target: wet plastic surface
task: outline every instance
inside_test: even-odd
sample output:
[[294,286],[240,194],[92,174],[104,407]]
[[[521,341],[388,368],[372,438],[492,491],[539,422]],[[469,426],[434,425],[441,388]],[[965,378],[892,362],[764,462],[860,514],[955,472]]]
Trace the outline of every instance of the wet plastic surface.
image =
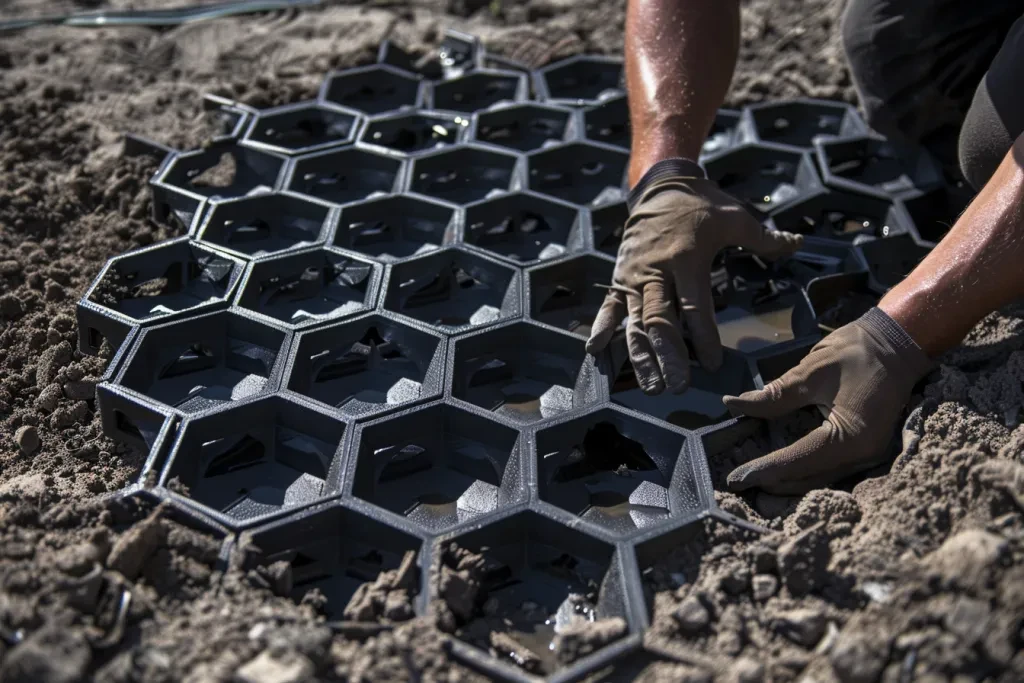
[[[855,113],[844,104],[793,101],[719,113],[701,156],[710,176],[752,208],[769,229],[800,231],[806,238],[797,254],[772,264],[735,249],[717,258],[710,283],[726,357],[714,374],[692,362],[690,388],[681,395],[646,396],[638,387],[620,330],[606,351],[588,356],[584,344],[610,281],[628,212],[624,203],[629,134],[620,60],[581,55],[535,71],[484,50],[473,36],[449,31],[434,59],[419,59],[390,42],[381,47],[378,64],[328,75],[317,101],[258,112],[216,96],[204,103],[221,130],[207,149],[181,153],[135,137],[126,140],[126,152],[162,159],[151,183],[156,220],[182,223],[187,236],[112,258],[79,303],[80,349],[89,354],[116,351],[95,399],[106,435],[149,454],[130,495],[154,495],[231,534],[249,530],[267,560],[291,564],[296,600],[315,586],[326,596],[326,618],[346,620],[357,588],[383,571],[395,571],[411,600],[393,604],[394,614],[434,614],[444,598],[437,577],[458,560],[450,542],[482,555],[483,591],[454,624],[453,654],[494,679],[522,681],[527,673],[575,681],[638,648],[648,617],[642,573],[675,548],[697,548],[702,518],[742,525],[715,507],[705,455],[733,445],[765,423],[730,417],[720,397],[763,386],[800,361],[822,336],[859,316],[929,251],[968,200],[962,189],[941,185],[924,157],[867,138]],[[577,661],[563,647],[583,621],[612,628],[606,645]]]

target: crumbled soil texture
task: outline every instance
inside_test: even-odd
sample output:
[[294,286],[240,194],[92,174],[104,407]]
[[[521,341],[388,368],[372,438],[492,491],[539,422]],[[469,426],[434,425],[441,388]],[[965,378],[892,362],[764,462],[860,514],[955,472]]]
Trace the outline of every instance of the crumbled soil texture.
[[[179,148],[200,147],[214,132],[200,96],[211,91],[261,108],[311,97],[327,70],[369,62],[386,36],[420,53],[434,46],[447,26],[474,32],[493,50],[536,65],[577,52],[621,54],[624,3],[604,0],[530,0],[520,3],[467,0],[396,0],[233,18],[166,29],[41,27],[5,37],[0,50],[0,620],[0,679],[7,681],[299,681],[476,680],[481,676],[450,659],[450,635],[433,621],[386,608],[398,579],[393,575],[371,583],[343,622],[327,622],[321,614],[324,596],[311,592],[297,603],[288,597],[287,567],[262,565],[259,550],[237,542],[226,553],[220,539],[140,497],[117,502],[106,496],[135,480],[143,458],[102,437],[91,396],[106,361],[77,353],[74,304],[107,258],[173,235],[172,229],[149,222],[149,160],[123,157],[119,136],[130,131]],[[643,651],[594,676],[605,680],[712,681],[1021,680],[1024,676],[1021,624],[1024,603],[1024,307],[991,315],[923,382],[893,465],[843,487],[780,500],[718,493],[723,509],[769,528],[762,538],[715,526],[683,550],[645,569],[654,620]],[[739,71],[728,103],[804,95],[852,100],[854,94],[836,35],[840,1],[747,0]],[[5,14],[96,7],[103,3],[19,0],[4,7]],[[720,456],[735,461],[757,457],[771,442],[757,436]],[[720,488],[724,464],[712,462]]]

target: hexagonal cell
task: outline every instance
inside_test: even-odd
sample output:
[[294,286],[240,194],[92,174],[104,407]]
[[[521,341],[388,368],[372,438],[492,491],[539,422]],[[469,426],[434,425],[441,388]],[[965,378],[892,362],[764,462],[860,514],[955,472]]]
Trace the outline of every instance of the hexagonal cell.
[[[520,666],[533,674],[546,675],[570,666],[575,658],[559,634],[574,624],[615,619],[605,624],[611,642],[627,634],[629,611],[625,581],[614,546],[533,511],[523,511],[463,533],[442,546],[432,598],[441,604],[437,607],[452,624],[459,639],[494,656],[498,667]],[[466,568],[481,582],[480,593],[472,604],[461,603],[445,592],[446,576]]]
[[412,162],[410,189],[421,194],[458,204],[463,204],[483,199],[492,193],[511,189],[517,158],[513,155],[473,146],[459,146],[416,158]]
[[684,435],[611,408],[604,408],[538,431],[536,438],[538,463],[538,485],[540,498],[617,534],[626,534],[663,522],[673,512],[699,509],[699,499],[695,475],[686,455]]
[[105,381],[96,386],[96,407],[101,417],[103,434],[117,443],[126,445],[140,453],[148,455],[139,475],[139,480],[143,482],[150,473],[156,457],[165,453],[167,448],[174,439],[177,427],[176,418],[171,411],[142,402],[121,387]]
[[598,205],[625,198],[625,175],[630,155],[617,148],[593,143],[577,142],[545,148],[527,155],[528,184],[532,190],[580,205]]
[[873,240],[863,243],[858,246],[868,266],[870,287],[879,293],[884,293],[904,279],[931,251],[930,247],[919,242],[913,235],[903,234],[883,240]]
[[195,232],[196,238],[243,258],[272,255],[287,250],[311,246],[324,240],[333,216],[330,205],[285,193],[271,194],[225,200],[212,203]]
[[819,326],[823,332],[828,333],[857,319],[877,304],[880,297],[869,285],[869,273],[864,271],[855,273],[841,273],[816,279],[807,286],[807,295]]
[[285,384],[288,389],[354,416],[374,414],[413,401],[439,395],[444,381],[444,360],[445,350],[442,338],[438,335],[376,315],[370,315],[297,334]]
[[422,79],[412,74],[385,64],[378,64],[330,73],[321,87],[319,101],[334,103],[372,115],[420,105],[422,100]]
[[892,205],[890,201],[859,193],[823,189],[776,212],[771,217],[777,229],[795,233],[851,242],[859,236],[885,237],[900,231],[905,231],[905,227],[894,221],[890,213]]
[[401,153],[412,154],[437,149],[462,142],[469,127],[470,119],[459,115],[440,112],[420,112],[386,115],[370,119],[360,135],[360,141],[366,144],[382,147]]
[[740,137],[745,141],[760,141],[806,148],[812,147],[817,136],[846,137],[865,133],[868,129],[854,107],[843,103],[825,100],[798,99],[784,102],[772,102],[753,105],[746,109]]
[[465,208],[464,241],[518,263],[528,263],[557,257],[568,251],[580,250],[584,245],[580,224],[580,213],[575,206],[529,192],[517,192],[471,204]]
[[903,199],[903,204],[915,227],[919,237],[927,244],[937,244],[956,222],[973,198],[973,194],[967,187],[959,188],[947,185],[930,191],[916,193]]
[[158,221],[177,220],[186,228],[191,225],[194,214],[204,198],[233,198],[269,192],[278,187],[286,158],[272,153],[236,144],[235,140],[229,139],[201,150],[175,154],[161,169],[152,181],[154,219]]
[[714,155],[732,147],[736,142],[736,129],[739,124],[740,114],[737,110],[719,109],[707,137],[702,146],[700,157],[702,158]]
[[817,157],[826,185],[886,197],[913,190],[926,190],[942,185],[942,174],[936,163],[924,149],[900,145],[879,137],[867,135],[848,139],[819,140],[815,144]]
[[705,161],[704,166],[709,178],[716,181],[722,189],[737,199],[766,214],[788,204],[822,187],[811,158],[807,154],[785,147],[756,144],[745,144],[730,149]]
[[183,413],[196,413],[274,390],[284,365],[283,351],[291,340],[285,331],[230,311],[195,317],[143,330],[136,341],[116,379],[118,384]]
[[478,113],[474,126],[474,139],[478,141],[522,151],[528,151],[539,148],[549,141],[562,141],[568,132],[571,112],[565,109],[533,103],[527,103],[509,106],[497,107]]
[[625,351],[624,339],[619,338],[615,340],[618,347],[614,356],[623,360],[616,362],[618,369],[610,388],[610,399],[615,403],[686,429],[699,429],[729,420],[731,416],[722,401],[722,395],[735,395],[755,388],[752,373],[748,363],[743,356],[728,349],[724,352],[722,366],[715,372],[709,372],[692,361],[690,387],[682,394],[663,393],[658,395],[646,395],[639,386],[631,363]]
[[442,532],[464,522],[525,500],[524,467],[520,459],[518,432],[482,416],[441,403],[365,425],[361,430],[351,490],[352,494],[413,522],[433,533]]
[[237,260],[181,238],[164,242],[111,259],[80,302],[77,310],[81,351],[96,355],[105,339],[116,349],[134,326],[164,318],[170,320],[188,315],[212,311],[226,306],[243,271],[243,264]]
[[519,73],[478,69],[464,75],[435,83],[433,91],[433,109],[472,113],[502,101],[516,101],[526,98],[526,76]]
[[342,204],[359,200],[376,193],[389,193],[398,191],[401,179],[402,163],[399,159],[391,158],[369,150],[349,148],[305,155],[296,159],[286,178],[287,189],[334,203]]
[[395,264],[390,271],[384,297],[384,308],[417,319],[449,333],[489,324],[501,319],[519,315],[521,311],[519,272],[497,261],[457,249],[449,248]]
[[527,275],[529,314],[532,319],[568,331],[586,338],[590,335],[592,324],[607,292],[606,288],[599,285],[610,285],[615,264],[604,259],[589,255],[583,255],[548,265],[541,265],[530,270]]
[[617,93],[622,90],[623,66],[622,60],[618,58],[584,55],[576,55],[547,66],[536,72],[535,79],[535,88],[538,94],[538,99],[562,101],[577,105],[587,104]]
[[[800,285],[801,266],[811,269],[810,277],[802,278],[807,281],[823,274],[820,261],[800,252],[785,261],[769,263],[748,252],[727,252],[723,259],[723,270],[718,270],[712,286],[719,335],[724,346],[744,352],[752,352],[815,332],[816,328],[808,301]],[[841,265],[837,262],[830,264],[833,272],[837,272]]]
[[236,305],[280,322],[292,329],[299,329],[328,320],[349,316],[373,308],[380,278],[380,266],[330,249],[319,248],[260,260],[252,264],[241,286]]
[[251,144],[284,153],[298,153],[309,152],[353,142],[361,119],[356,113],[326,104],[300,103],[263,110],[256,115],[245,136],[245,140]]
[[629,215],[628,205],[624,200],[591,209],[590,213],[594,244],[598,250],[613,257],[617,256],[619,246],[621,242],[625,225]]
[[411,256],[430,252],[450,243],[455,239],[456,221],[456,210],[453,206],[425,198],[408,195],[396,195],[343,206],[332,242],[336,246],[358,252],[388,262]]
[[613,97],[583,111],[584,132],[586,139],[627,149],[631,147],[631,138],[628,100],[625,95]]
[[[264,563],[286,562],[290,567],[292,580],[290,595],[297,602],[314,590],[324,597],[320,611],[328,620],[365,621],[402,621],[414,616],[416,597],[421,591],[422,574],[420,550],[423,542],[414,535],[363,512],[336,503],[303,513],[299,513],[254,529],[251,533],[252,542],[262,551]],[[365,596],[367,586],[380,578],[389,578],[386,604],[382,614],[371,608],[368,614]]]
[[539,327],[526,322],[518,322],[462,337],[453,342],[452,361],[452,396],[483,408],[517,423],[528,423],[546,419],[567,411],[585,406],[598,400],[597,373],[591,357],[586,353],[583,340]]
[[340,452],[346,424],[328,414],[280,396],[269,396],[186,421],[161,476],[161,485],[174,481],[188,490],[184,495],[229,523],[246,524],[282,510],[311,504],[337,490],[340,469]]

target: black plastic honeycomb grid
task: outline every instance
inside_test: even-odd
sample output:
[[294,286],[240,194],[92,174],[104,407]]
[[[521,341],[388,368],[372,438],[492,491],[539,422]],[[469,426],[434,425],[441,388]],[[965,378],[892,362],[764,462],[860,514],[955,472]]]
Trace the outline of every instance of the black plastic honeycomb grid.
[[[854,109],[842,103],[802,100],[720,111],[700,158],[709,174],[761,216],[767,228],[801,232],[806,242],[795,256],[772,264],[735,248],[718,255],[711,282],[726,354],[717,374],[693,367],[693,387],[683,396],[646,397],[638,388],[621,337],[596,358],[583,347],[611,276],[625,218],[625,175],[630,139],[620,59],[579,55],[536,71],[484,50],[474,37],[451,31],[432,59],[417,59],[393,43],[382,44],[378,63],[327,75],[317,100],[261,111],[214,96],[204,102],[222,131],[204,150],[181,152],[129,137],[125,153],[154,155],[161,163],[151,183],[156,220],[181,222],[188,235],[110,260],[79,304],[80,349],[113,357],[96,397],[105,433],[148,454],[138,481],[125,491],[126,500],[159,499],[231,543],[248,534],[268,558],[292,563],[296,598],[313,586],[324,592],[328,617],[339,618],[359,584],[390,568],[411,574],[415,614],[436,614],[441,598],[437,575],[453,541],[486,557],[489,599],[459,617],[451,650],[468,665],[503,680],[573,680],[639,648],[650,617],[644,574],[672,546],[691,542],[707,520],[749,527],[715,507],[707,458],[763,426],[759,421],[728,416],[719,396],[762,386],[796,364],[822,335],[857,317],[927,253],[967,202],[962,190],[945,186],[928,156],[895,150],[868,130]],[[621,617],[627,626],[620,638],[576,662],[536,652],[524,668],[485,635],[497,613],[525,628],[540,628],[566,605],[589,618]]]

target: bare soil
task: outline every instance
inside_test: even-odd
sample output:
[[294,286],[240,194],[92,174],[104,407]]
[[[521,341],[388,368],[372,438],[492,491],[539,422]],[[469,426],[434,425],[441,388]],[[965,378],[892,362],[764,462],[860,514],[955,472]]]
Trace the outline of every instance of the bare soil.
[[[198,23],[168,30],[35,28],[0,41],[0,679],[11,682],[132,681],[300,681],[476,680],[481,676],[449,658],[447,633],[426,618],[404,620],[398,577],[388,575],[369,585],[351,609],[369,622],[363,627],[324,621],[316,594],[297,603],[286,597],[287,572],[262,565],[258,551],[243,544],[219,559],[220,538],[184,525],[175,513],[142,499],[116,501],[107,496],[135,479],[143,458],[103,438],[89,395],[106,362],[77,353],[74,304],[108,257],[173,235],[148,219],[150,161],[122,156],[120,135],[136,132],[177,148],[198,148],[214,131],[201,109],[201,95],[210,91],[262,107],[309,98],[327,70],[373,61],[378,42],[388,36],[417,51],[433,47],[447,26],[472,31],[493,50],[537,64],[578,52],[621,54],[624,3],[602,0],[531,0],[520,3],[471,0],[385,0]],[[762,454],[771,442],[761,434],[712,460],[720,506],[770,528],[762,538],[711,525],[696,545],[649,568],[646,589],[654,611],[647,649],[594,678],[655,681],[1024,680],[1024,425],[1024,307],[987,317],[923,384],[895,462],[844,487],[791,498],[724,493],[723,477],[730,465]],[[743,46],[730,104],[801,95],[854,100],[836,34],[841,1],[749,0],[744,3]],[[4,7],[9,15],[103,6],[99,3],[19,0]]]

